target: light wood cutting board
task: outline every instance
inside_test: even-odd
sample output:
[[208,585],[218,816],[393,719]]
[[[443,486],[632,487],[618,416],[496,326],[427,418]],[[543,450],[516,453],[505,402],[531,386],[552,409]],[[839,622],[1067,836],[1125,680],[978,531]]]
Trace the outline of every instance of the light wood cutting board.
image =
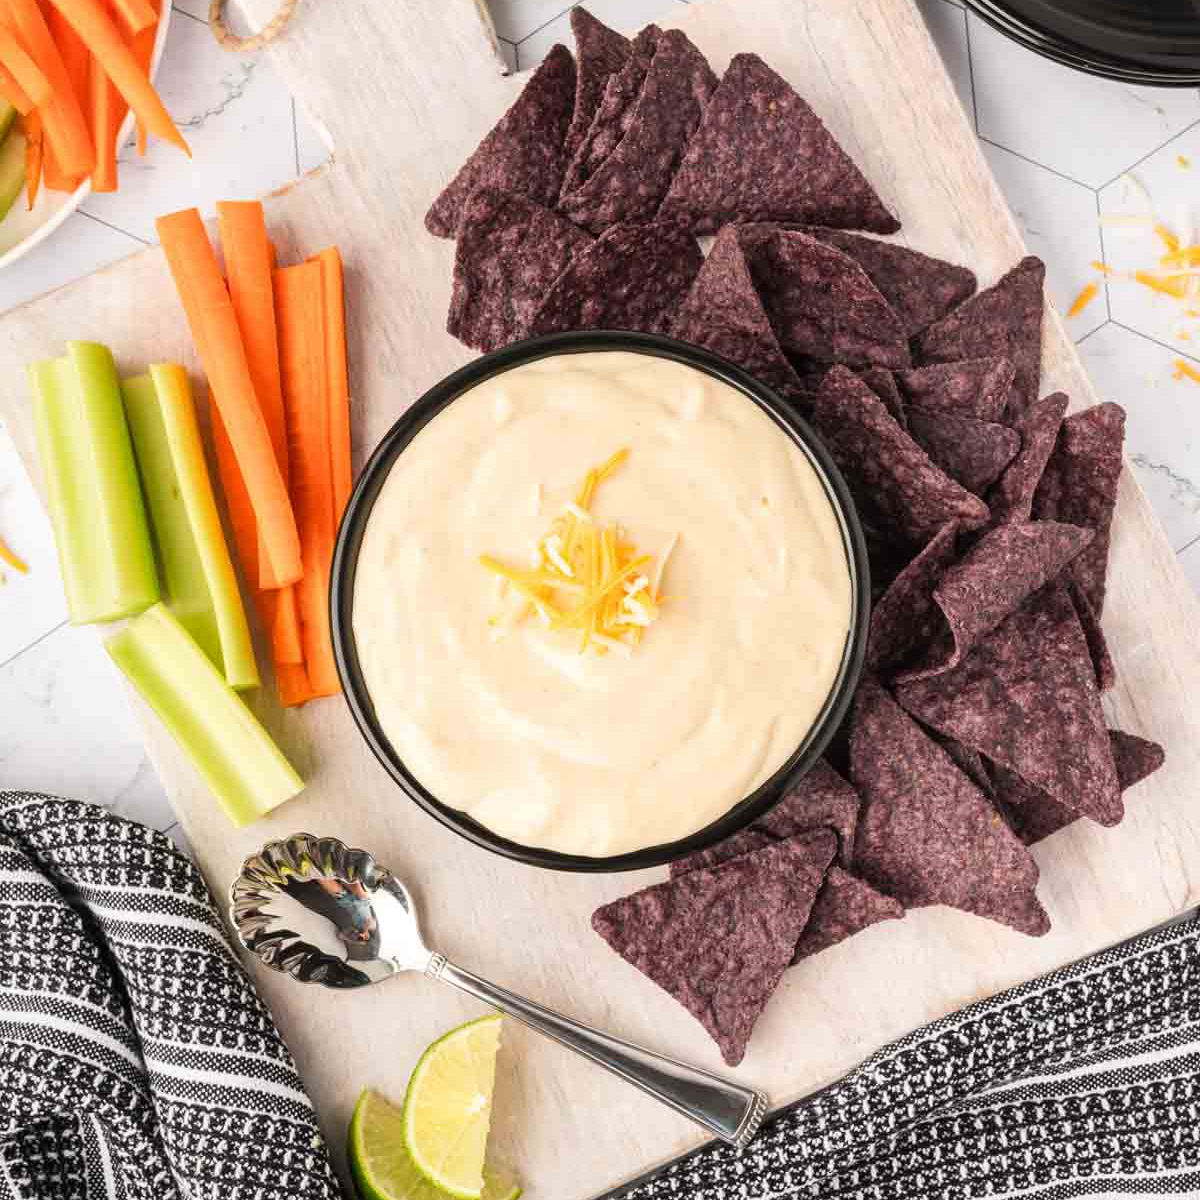
[[[1105,701],[1112,724],[1165,742],[1168,766],[1135,792],[1125,824],[1111,831],[1082,823],[1036,848],[1053,932],[1036,941],[949,909],[930,909],[874,929],[787,973],[738,1072],[783,1104],[839,1076],[881,1044],[935,1017],[1144,929],[1200,901],[1200,810],[1193,801],[1200,778],[1200,611],[1142,492],[1126,471],[1115,527],[1106,625],[1121,680]],[[453,246],[425,235],[421,218],[431,199],[515,95],[522,81],[502,78],[474,0],[308,0],[274,53],[294,92],[328,128],[336,148],[333,164],[267,202],[282,257],[337,242],[347,257],[356,453],[359,463],[407,405],[470,354],[444,332]],[[255,706],[311,785],[302,796],[251,829],[234,832],[154,719],[139,706],[150,751],[214,890],[222,896],[243,857],[265,840],[303,829],[369,847],[411,881],[426,908],[429,937],[448,955],[532,997],[664,1051],[720,1069],[716,1047],[684,1011],[599,942],[588,926],[593,908],[664,874],[590,878],[541,872],[489,856],[441,828],[398,793],[360,741],[344,706],[334,699],[285,715],[264,695]],[[903,239],[917,248],[971,265],[987,285],[1023,254],[1021,241],[915,8],[905,0],[711,0],[680,10],[678,20],[720,71],[736,51],[757,50],[808,98],[904,222]],[[534,1200],[584,1200],[698,1143],[693,1127],[600,1071],[514,1027],[507,1035],[495,1140],[499,1153],[518,1167]],[[371,1084],[399,1097],[420,1048],[476,1009],[449,989],[415,977],[345,995],[307,988],[255,967],[254,971],[300,1064],[337,1155],[356,1093]],[[161,253],[151,249],[10,314],[0,322],[0,412],[36,477],[22,367],[76,337],[109,342],[127,371],[164,358],[196,365]],[[1096,399],[1057,317],[1046,320],[1044,391],[1066,389],[1079,407]],[[275,0],[250,0],[251,16],[265,17]]]

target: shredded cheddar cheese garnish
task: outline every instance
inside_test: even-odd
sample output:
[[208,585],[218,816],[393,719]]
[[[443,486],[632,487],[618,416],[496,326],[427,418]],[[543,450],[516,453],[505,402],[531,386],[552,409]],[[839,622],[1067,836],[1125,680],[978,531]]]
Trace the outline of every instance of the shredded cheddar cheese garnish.
[[1154,226],[1154,233],[1166,248],[1168,254],[1172,254],[1177,253],[1180,249],[1180,242],[1177,236],[1167,227],[1162,222],[1157,222]]
[[[537,544],[533,569],[517,569],[489,555],[479,556],[480,565],[506,582],[525,602],[515,619],[520,620],[532,609],[549,630],[578,633],[580,654],[591,648],[600,656],[611,651],[628,656],[640,642],[644,631],[658,619],[664,599],[658,589],[664,564],[678,538],[673,538],[656,570],[654,556],[640,553],[618,525],[600,526],[591,510],[597,488],[628,461],[630,451],[626,447],[586,474],[572,500],[568,501]],[[489,623],[498,628],[501,619],[492,617]]]
[[29,569],[26,563],[21,559],[0,539],[0,560],[6,563],[21,574],[27,574]]
[[1174,364],[1175,369],[1173,377],[1177,380],[1188,379],[1196,383],[1200,384],[1200,371],[1189,363],[1182,359],[1177,359]]
[[1079,293],[1067,313],[1067,318],[1072,318],[1082,313],[1095,298],[1099,290],[1097,283],[1093,281],[1084,286]]

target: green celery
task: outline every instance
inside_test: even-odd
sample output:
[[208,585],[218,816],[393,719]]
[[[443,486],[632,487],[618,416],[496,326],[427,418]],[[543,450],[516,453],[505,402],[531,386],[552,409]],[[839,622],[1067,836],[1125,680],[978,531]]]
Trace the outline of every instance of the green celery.
[[77,625],[114,620],[139,613],[160,598],[148,526],[113,357],[104,345],[71,341],[63,358],[34,363],[29,367],[38,449],[71,623]]
[[259,722],[167,607],[158,603],[131,621],[105,644],[109,655],[156,713],[199,772],[233,823],[239,827],[254,821],[299,792],[304,784]]
[[121,383],[124,405],[159,559],[167,606],[234,689],[258,687],[259,681],[249,629],[212,490],[186,370],[175,364],[154,364],[147,374]]

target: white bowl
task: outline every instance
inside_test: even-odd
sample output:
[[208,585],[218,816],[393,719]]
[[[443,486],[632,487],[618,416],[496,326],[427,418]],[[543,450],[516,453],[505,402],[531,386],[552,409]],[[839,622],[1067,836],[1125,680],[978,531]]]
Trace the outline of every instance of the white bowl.
[[[23,191],[0,224],[0,269],[10,265],[52,235],[92,192],[92,184],[89,177],[72,193],[50,191],[43,184],[32,209],[28,208]],[[161,62],[172,13],[171,3],[163,3],[149,69],[149,77],[153,82]],[[133,134],[136,118],[132,111],[126,115],[118,133],[118,147],[124,146]]]

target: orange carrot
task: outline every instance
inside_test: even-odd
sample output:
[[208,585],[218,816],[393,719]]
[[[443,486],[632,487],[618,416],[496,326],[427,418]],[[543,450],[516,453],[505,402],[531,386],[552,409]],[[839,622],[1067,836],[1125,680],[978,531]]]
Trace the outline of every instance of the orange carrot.
[[287,489],[257,397],[234,309],[198,210],[189,209],[157,219],[156,226],[202,362],[231,441],[263,541],[263,549],[270,562],[269,577],[279,586],[298,580],[302,574],[300,537]]
[[81,106],[60,51],[53,38],[37,0],[6,0],[3,10],[4,23],[16,34],[23,47],[45,75],[53,94],[39,107],[49,148],[65,176],[77,176],[89,173],[94,166],[95,154]]
[[336,246],[322,251],[311,260],[319,263],[322,273],[326,371],[328,380],[326,395],[329,408],[329,428],[335,531],[347,504],[353,484],[345,312],[343,263]]
[[87,101],[89,86],[89,64],[91,56],[87,48],[60,12],[42,2],[42,7],[51,36],[59,49],[74,92],[84,112],[85,120],[88,120]]
[[276,664],[276,678],[280,702],[285,707],[293,707],[304,704],[315,696],[303,664]]
[[[218,202],[217,209],[221,244],[224,254],[229,293],[237,318],[253,383],[285,484],[289,484],[287,435],[281,386],[271,270],[271,253],[262,206],[260,202]],[[265,569],[261,584],[267,588],[278,586]],[[263,556],[264,569],[270,565]]]
[[[157,40],[159,7],[159,0],[153,0],[152,6],[155,10],[156,20],[152,25],[133,34],[129,39],[129,44],[139,65],[148,76],[155,46]],[[136,123],[137,149],[139,156],[144,156],[147,148],[147,135],[145,126],[139,117]]]
[[258,587],[258,532],[253,509],[230,441],[218,409],[210,394],[210,409],[215,455],[236,551],[246,586],[250,591],[271,647],[272,658],[277,667],[283,664],[302,664],[303,654],[294,585],[273,592]]
[[322,268],[315,262],[275,270],[273,276],[281,374],[289,442],[292,489],[301,536],[304,572],[297,589],[305,663],[313,690],[321,693],[339,686],[331,642],[328,607],[329,580],[334,540],[333,482],[329,449],[329,410],[325,396],[327,375],[324,360]]
[[125,27],[129,32],[135,34],[154,25],[157,21],[158,15],[155,9],[145,0],[113,0],[113,4]]
[[36,201],[41,182],[44,153],[44,138],[40,118],[35,110],[22,119],[26,138],[26,175],[27,209],[32,210]]
[[44,185],[48,190],[67,193],[73,193],[86,176],[73,176],[66,174],[58,163],[51,146],[45,144],[44,138],[42,174]]
[[303,646],[297,592],[298,585],[294,584],[264,594],[274,599],[274,609],[271,628],[274,661],[279,664],[303,663]]
[[125,43],[115,23],[106,13],[99,0],[51,0],[52,4],[61,12],[102,65],[119,92],[151,133],[177,146],[190,156],[190,150],[166,110],[134,53]]
[[4,25],[0,25],[0,93],[21,115],[26,115],[36,108],[46,104],[52,95],[52,87],[45,73],[21,45],[13,31]]
[[125,107],[98,59],[91,55],[89,63],[88,104],[92,134],[96,152],[96,161],[92,176],[93,189],[97,194],[117,191],[117,141],[120,125],[124,117]]

